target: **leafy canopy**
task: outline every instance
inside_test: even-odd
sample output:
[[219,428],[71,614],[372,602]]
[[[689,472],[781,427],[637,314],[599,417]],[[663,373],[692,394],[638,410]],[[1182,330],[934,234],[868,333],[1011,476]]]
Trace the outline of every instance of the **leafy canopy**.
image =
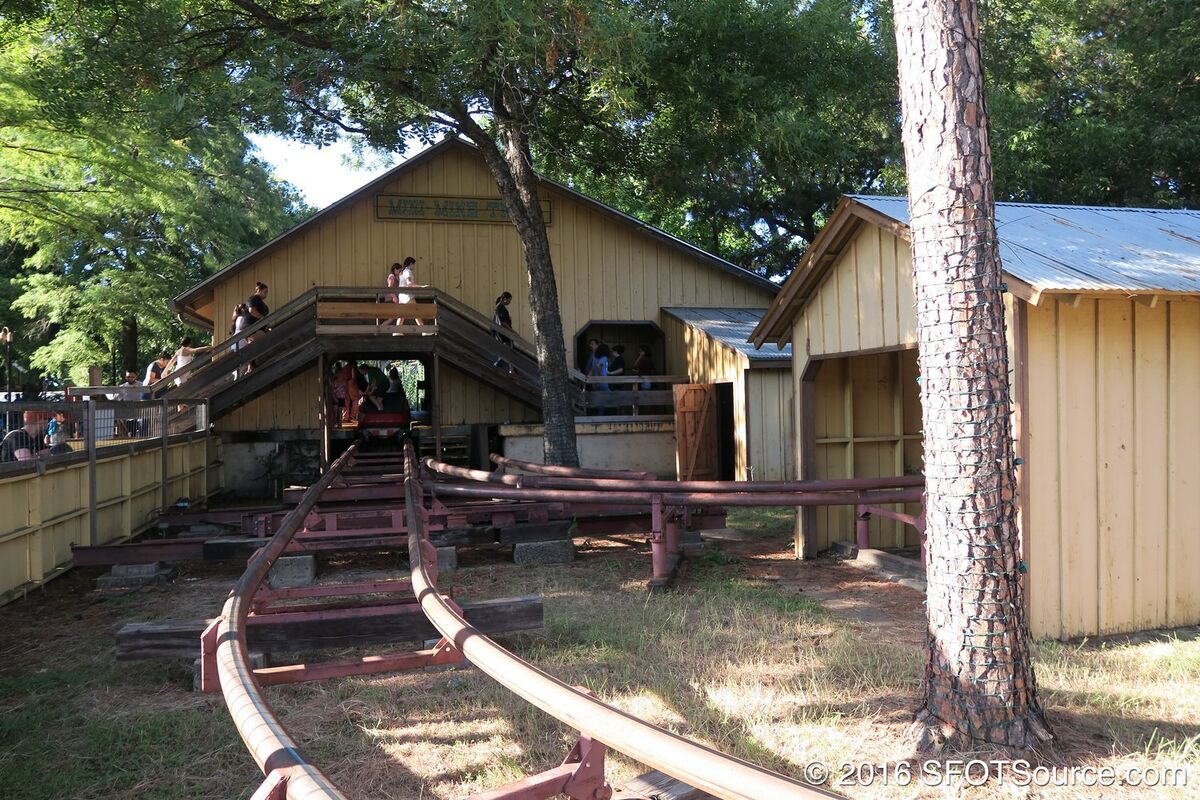
[[168,310],[168,299],[290,224],[302,209],[294,193],[272,180],[266,165],[251,155],[249,142],[233,124],[208,122],[182,95],[156,98],[154,103],[129,104],[122,115],[108,114],[89,93],[66,81],[54,65],[72,61],[78,53],[36,19],[2,22],[0,61],[0,157],[0,240],[20,248],[23,258],[6,260],[15,297],[5,322],[20,333],[22,350],[36,369],[56,374],[65,364],[71,381],[84,381],[88,364],[106,364],[132,318],[141,332],[141,356],[162,348],[174,349],[183,330]]

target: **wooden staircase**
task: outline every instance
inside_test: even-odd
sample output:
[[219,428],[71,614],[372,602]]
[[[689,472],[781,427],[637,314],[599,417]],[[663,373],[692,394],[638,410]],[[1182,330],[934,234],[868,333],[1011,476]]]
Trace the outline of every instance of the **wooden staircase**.
[[[416,302],[404,305],[383,301],[380,289],[313,288],[237,336],[223,343],[153,387],[155,398],[209,399],[211,419],[217,419],[297,375],[324,356],[352,353],[364,359],[373,355],[397,358],[435,355],[501,393],[540,410],[541,402],[540,378],[532,345],[506,331],[512,345],[497,340],[491,320],[439,290],[410,290]],[[396,326],[397,317],[407,322]]]

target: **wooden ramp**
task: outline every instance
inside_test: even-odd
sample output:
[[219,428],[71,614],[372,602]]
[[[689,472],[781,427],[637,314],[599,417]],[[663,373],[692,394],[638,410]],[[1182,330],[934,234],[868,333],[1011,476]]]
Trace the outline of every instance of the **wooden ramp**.
[[685,784],[659,771],[651,771],[629,781],[615,789],[611,800],[718,800],[712,796]]

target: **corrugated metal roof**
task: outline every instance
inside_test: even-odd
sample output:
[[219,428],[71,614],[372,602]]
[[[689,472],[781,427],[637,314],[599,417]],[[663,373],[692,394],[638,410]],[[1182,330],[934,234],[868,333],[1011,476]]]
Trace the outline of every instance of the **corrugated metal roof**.
[[746,356],[752,361],[760,362],[791,361],[791,345],[782,349],[758,350],[749,341],[750,335],[767,310],[760,308],[699,308],[667,307],[663,311],[703,332],[710,337]]
[[[1008,203],[997,203],[996,218],[1003,270],[1040,291],[1061,291],[1200,292],[1200,211]],[[854,200],[906,225],[908,221],[907,198],[851,195]]]

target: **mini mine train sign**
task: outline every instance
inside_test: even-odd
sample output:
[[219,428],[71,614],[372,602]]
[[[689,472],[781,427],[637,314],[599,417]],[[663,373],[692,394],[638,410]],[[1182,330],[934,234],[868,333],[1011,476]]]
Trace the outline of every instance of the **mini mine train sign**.
[[[458,222],[509,223],[510,219],[502,198],[492,198],[379,194],[375,196],[376,220],[420,220]],[[552,223],[551,200],[540,200],[546,224]]]

